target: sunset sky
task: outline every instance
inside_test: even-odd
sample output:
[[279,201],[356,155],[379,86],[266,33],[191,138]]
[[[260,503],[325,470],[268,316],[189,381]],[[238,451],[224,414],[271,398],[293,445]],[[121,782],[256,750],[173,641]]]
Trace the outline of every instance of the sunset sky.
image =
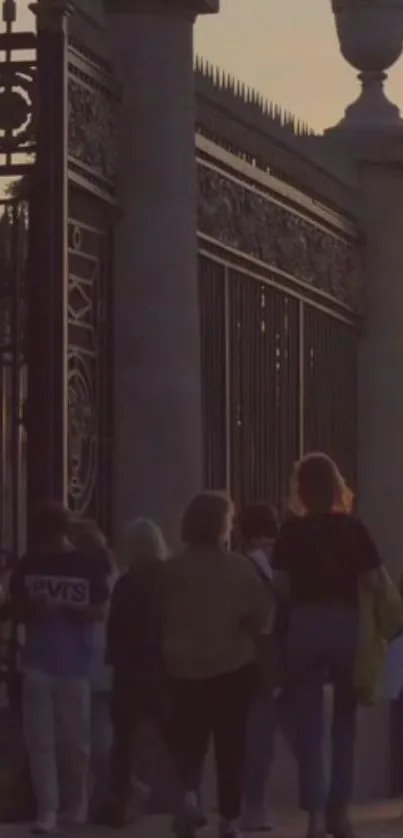
[[[196,25],[196,50],[212,62],[253,87],[266,96],[291,111],[317,129],[331,126],[341,117],[346,106],[356,98],[358,87],[354,71],[340,58],[331,10],[331,0],[221,0],[221,11],[219,15],[200,19]],[[392,72],[388,92],[394,102],[403,106],[403,60]],[[18,0],[21,9],[28,6],[28,0]]]

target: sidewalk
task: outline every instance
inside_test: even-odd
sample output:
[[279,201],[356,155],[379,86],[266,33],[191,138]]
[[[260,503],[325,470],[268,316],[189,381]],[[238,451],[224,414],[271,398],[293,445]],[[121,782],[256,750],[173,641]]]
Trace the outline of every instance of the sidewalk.
[[[373,803],[353,808],[353,814],[354,824],[356,825],[358,838],[403,838],[403,801],[387,801],[379,803]],[[88,827],[84,829],[74,831],[75,838],[111,838],[119,835],[123,838],[170,838],[171,834],[170,825],[172,819],[162,816],[146,817],[124,830],[118,831],[97,827]],[[275,826],[272,832],[266,834],[276,838],[301,838],[304,833],[304,823],[299,814],[280,813],[274,818]],[[29,833],[29,827],[25,825],[1,825],[1,838],[25,838]],[[206,838],[215,838],[216,834],[213,824],[199,834]]]

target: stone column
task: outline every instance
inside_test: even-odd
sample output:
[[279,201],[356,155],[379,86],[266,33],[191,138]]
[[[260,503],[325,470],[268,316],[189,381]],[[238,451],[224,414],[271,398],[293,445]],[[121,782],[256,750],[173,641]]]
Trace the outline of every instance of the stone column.
[[144,515],[155,518],[171,540],[177,534],[180,511],[191,495],[202,487],[200,378],[196,224],[195,111],[193,60],[193,26],[197,13],[219,11],[217,0],[109,0],[107,24],[119,74],[123,83],[123,97],[119,117],[120,218],[117,223],[115,249],[115,435],[114,444],[115,480],[115,520],[118,534],[129,519]]
[[395,576],[403,575],[403,529],[401,525],[403,504],[403,389],[401,385],[403,366],[403,336],[400,313],[403,309],[403,258],[401,245],[403,230],[403,122],[398,108],[387,100],[383,88],[386,71],[401,55],[403,44],[403,0],[384,0],[380,3],[369,0],[332,0],[342,54],[353,66],[360,69],[363,91],[358,100],[346,110],[345,116],[335,128],[327,132],[327,138],[351,159],[358,167],[362,216],[359,220],[366,235],[364,290],[364,320],[360,346],[358,385],[358,458],[360,510],[376,538],[385,562]]
[[[365,231],[367,236],[363,333],[360,342],[358,376],[358,451],[359,511],[374,537],[389,571],[396,580],[403,575],[403,531],[402,520],[403,498],[403,333],[401,315],[403,308],[403,257],[401,243],[403,239],[403,156],[400,140],[384,137],[367,145],[363,143],[359,154]],[[370,712],[362,713],[357,766],[357,791],[370,797],[389,793],[390,747],[394,739],[389,739],[388,704],[385,700]]]
[[[397,578],[403,574],[403,334],[401,313],[403,309],[403,254],[401,244],[403,236],[403,122],[398,108],[386,99],[383,88],[386,72],[401,56],[403,41],[403,0],[332,0],[342,55],[359,71],[363,88],[360,98],[348,108],[342,121],[328,133],[328,142],[334,142],[356,164],[358,171],[362,216],[359,220],[366,236],[364,260],[363,319],[359,350],[358,377],[358,470],[359,512],[375,538],[382,557],[393,576]],[[362,712],[358,752],[356,793],[360,796],[377,797],[388,791],[389,777],[388,705],[386,701],[378,704],[373,710]]]

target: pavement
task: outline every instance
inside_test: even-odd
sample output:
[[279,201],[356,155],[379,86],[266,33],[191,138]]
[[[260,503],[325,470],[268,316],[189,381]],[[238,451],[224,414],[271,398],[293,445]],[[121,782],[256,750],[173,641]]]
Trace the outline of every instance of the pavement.
[[[375,802],[353,807],[352,816],[358,838],[403,838],[403,800]],[[65,833],[64,838],[97,838],[111,838],[115,835],[119,835],[123,838],[171,838],[171,819],[165,816],[146,816],[129,827],[119,832],[104,827],[88,827],[74,831],[69,836]],[[273,831],[265,835],[261,833],[261,838],[295,838],[299,838],[304,835],[304,822],[299,813],[288,812],[277,812],[273,818],[274,826]],[[24,838],[29,835],[29,828],[26,824],[22,825],[15,824],[11,825],[3,824],[0,827],[0,838]],[[214,827],[214,818],[212,817],[211,825],[204,830],[200,832],[200,838],[216,838],[216,831]]]

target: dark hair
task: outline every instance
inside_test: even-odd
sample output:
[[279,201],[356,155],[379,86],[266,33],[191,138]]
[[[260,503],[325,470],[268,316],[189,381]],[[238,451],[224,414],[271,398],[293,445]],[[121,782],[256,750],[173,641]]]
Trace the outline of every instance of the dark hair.
[[263,503],[252,503],[241,507],[237,517],[237,525],[240,537],[245,541],[250,541],[254,539],[267,539],[274,540],[277,536],[279,527],[277,513],[272,505]]
[[106,575],[110,575],[113,571],[114,563],[113,557],[111,551],[108,546],[106,537],[95,521],[88,519],[76,519],[71,522],[70,533],[71,539],[75,547],[95,561],[99,566],[99,570]]
[[71,514],[67,508],[62,503],[56,502],[49,502],[40,505],[35,509],[32,519],[34,540],[38,543],[45,542],[59,536],[68,536],[70,528]]
[[233,504],[230,498],[223,493],[217,492],[203,492],[194,497],[185,510],[182,518],[181,535],[182,541],[189,546],[218,546],[223,535],[227,517],[233,508]]
[[311,453],[303,458],[296,467],[295,475],[296,489],[301,502],[308,513],[317,514],[330,512],[336,507],[348,511],[351,495],[334,461],[324,453]]

